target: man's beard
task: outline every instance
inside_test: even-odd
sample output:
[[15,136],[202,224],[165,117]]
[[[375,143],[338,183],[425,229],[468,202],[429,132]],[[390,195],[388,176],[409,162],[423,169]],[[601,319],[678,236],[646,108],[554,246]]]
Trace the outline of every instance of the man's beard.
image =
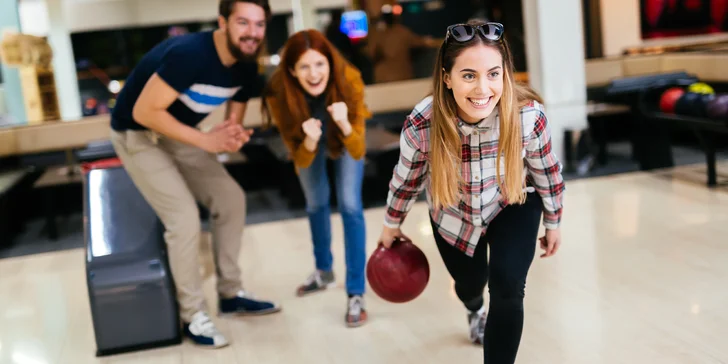
[[227,45],[228,49],[235,59],[239,61],[248,62],[256,61],[259,54],[262,48],[261,46],[262,40],[257,38],[249,37],[240,38],[239,42],[240,41],[254,40],[258,41],[258,45],[255,52],[252,54],[246,54],[240,49],[239,44],[235,43],[229,35],[227,38]]

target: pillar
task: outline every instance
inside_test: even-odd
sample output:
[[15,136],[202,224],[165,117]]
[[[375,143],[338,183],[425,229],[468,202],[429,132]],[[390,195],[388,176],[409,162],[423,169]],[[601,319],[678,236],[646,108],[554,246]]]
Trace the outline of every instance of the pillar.
[[616,56],[620,56],[626,48],[638,46],[642,43],[641,17],[640,0],[600,0],[600,6],[602,45],[602,52],[605,57]]
[[302,30],[311,28],[316,29],[316,18],[317,20],[316,7],[314,1],[308,0],[291,0],[293,17],[293,31],[294,33]]
[[47,6],[49,24],[48,35],[48,41],[53,51],[53,66],[60,110],[62,120],[67,121],[79,120],[82,116],[82,105],[80,97],[79,84],[77,76],[75,62],[69,29],[65,20],[69,18],[66,13],[68,7],[64,5],[65,0],[46,0]]
[[[27,123],[20,77],[18,70],[0,62],[0,72],[2,72],[2,80],[5,98],[5,105],[12,123],[16,123],[23,124]],[[0,1],[0,38],[4,30],[8,30],[16,32],[20,32],[20,20],[18,10],[18,1]]]
[[552,141],[554,150],[560,159],[564,161],[565,151],[564,133],[568,130],[580,131],[587,128],[585,64],[585,57],[581,0],[522,0],[525,35],[527,68],[530,84],[544,98],[546,113],[552,132]]

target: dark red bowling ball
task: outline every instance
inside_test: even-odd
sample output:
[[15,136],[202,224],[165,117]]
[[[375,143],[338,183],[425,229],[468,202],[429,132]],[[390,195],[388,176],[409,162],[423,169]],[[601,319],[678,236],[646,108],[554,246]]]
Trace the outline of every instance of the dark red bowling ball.
[[413,300],[423,292],[428,283],[430,274],[429,264],[425,254],[409,240],[396,239],[389,250],[380,244],[369,258],[366,269],[367,278],[372,289],[378,296],[387,301],[395,303],[403,303]]

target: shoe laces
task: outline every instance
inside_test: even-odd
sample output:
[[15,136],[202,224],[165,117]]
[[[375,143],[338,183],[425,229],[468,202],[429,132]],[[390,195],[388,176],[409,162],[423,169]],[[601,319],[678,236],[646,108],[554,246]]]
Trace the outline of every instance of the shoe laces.
[[310,285],[314,283],[315,283],[320,286],[322,283],[321,273],[317,270],[316,270],[308,277],[304,283],[306,285]]
[[364,305],[363,297],[359,296],[354,296],[349,299],[348,306],[348,310],[349,314],[355,316],[360,315]]
[[484,306],[480,310],[471,312],[470,327],[471,331],[476,332],[480,335],[484,334],[486,315],[486,311]]
[[194,321],[194,325],[198,328],[200,332],[203,336],[212,337],[219,335],[219,332],[213,322],[205,312],[199,313]]
[[241,290],[237,292],[236,296],[239,297],[251,299],[254,299],[255,296],[251,293],[249,291]]

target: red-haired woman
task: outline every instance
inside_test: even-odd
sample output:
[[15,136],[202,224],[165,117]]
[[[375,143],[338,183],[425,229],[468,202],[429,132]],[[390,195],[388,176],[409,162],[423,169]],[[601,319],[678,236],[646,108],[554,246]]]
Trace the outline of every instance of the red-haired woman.
[[365,225],[361,192],[364,168],[365,140],[365,120],[372,115],[364,103],[364,83],[358,70],[344,59],[323,34],[315,30],[305,30],[292,35],[284,46],[280,63],[263,94],[263,113],[272,119],[291,155],[304,193],[312,238],[316,269],[296,292],[300,296],[323,290],[335,284],[332,266],[330,208],[330,190],[326,167],[328,156],[334,160],[337,206],[343,219],[346,269],[346,288],[348,296],[348,307],[345,320],[349,327],[360,326],[367,318],[363,297],[365,290]]

